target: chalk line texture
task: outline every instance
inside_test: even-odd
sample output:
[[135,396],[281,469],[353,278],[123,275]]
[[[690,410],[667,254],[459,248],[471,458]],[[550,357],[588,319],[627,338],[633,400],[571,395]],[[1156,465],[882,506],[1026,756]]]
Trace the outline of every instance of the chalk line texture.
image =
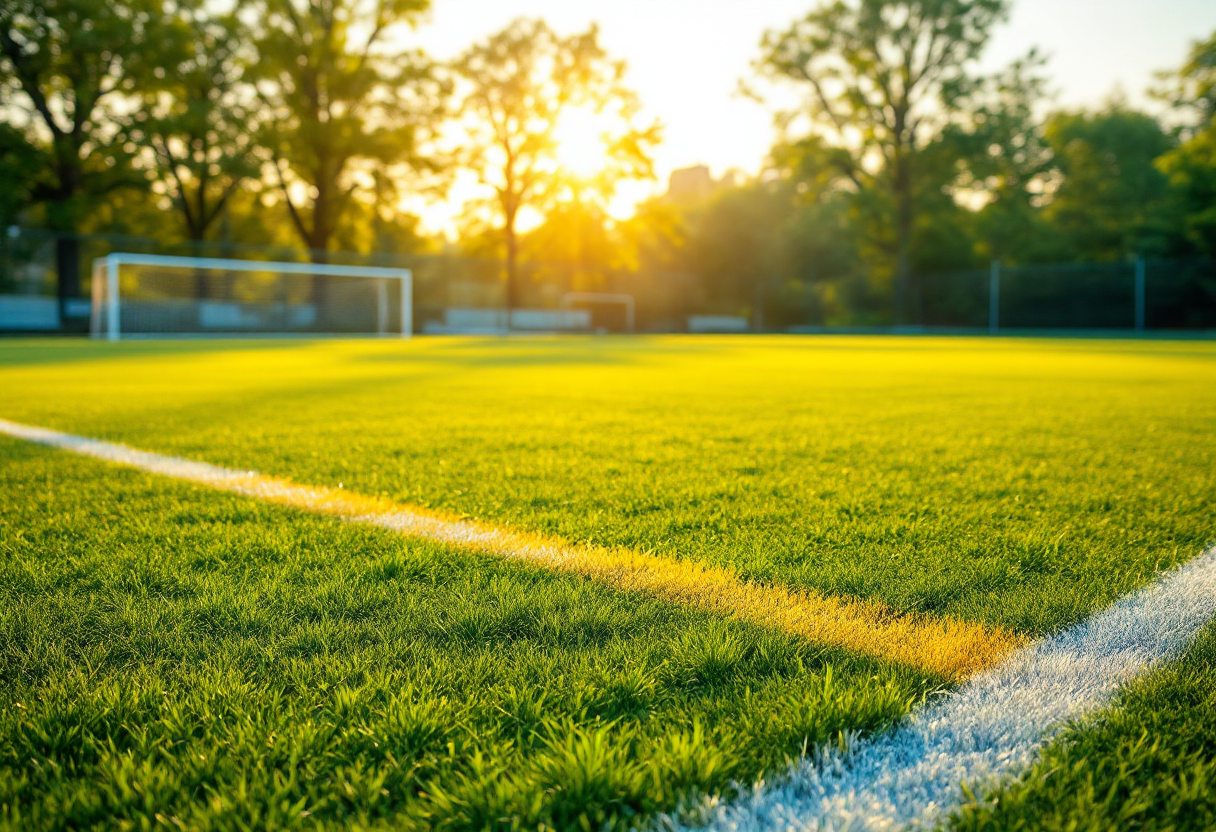
[[390,529],[401,534],[532,562],[545,567],[584,575],[624,591],[636,591],[720,615],[772,627],[819,643],[837,646],[931,671],[959,681],[997,662],[1028,642],[1025,636],[998,627],[951,618],[901,614],[878,602],[844,598],[745,581],[730,569],[620,549],[573,545],[555,538],[525,533],[337,489],[304,486],[253,472],[235,470],[139,450],[116,444],[0,420],[0,434],[287,506]]
[[124,446],[0,420],[1,434],[292,507],[589,576],[620,589],[640,591],[730,617],[752,621],[827,643],[933,670],[956,680],[971,679],[885,734],[852,743],[845,751],[828,749],[804,758],[779,783],[761,784],[732,802],[709,802],[701,809],[702,830],[891,830],[934,826],[962,801],[962,783],[981,790],[1030,766],[1040,748],[1068,723],[1110,703],[1118,689],[1136,676],[1180,654],[1216,612],[1216,548],[1169,572],[1086,621],[1033,645],[1017,634],[984,625],[925,616],[903,616],[882,605],[745,582],[730,570],[650,555],[568,543],[335,489],[301,486],[285,480],[137,450]]
[[1119,688],[1142,673],[1180,654],[1216,612],[1216,548],[1130,594],[1086,621],[1021,650],[918,713],[893,730],[840,752],[829,750],[803,759],[780,783],[761,785],[732,803],[709,804],[702,819],[704,830],[890,830],[933,827],[964,799],[960,783],[980,790],[1030,767],[1039,749],[1068,723],[1110,703]]

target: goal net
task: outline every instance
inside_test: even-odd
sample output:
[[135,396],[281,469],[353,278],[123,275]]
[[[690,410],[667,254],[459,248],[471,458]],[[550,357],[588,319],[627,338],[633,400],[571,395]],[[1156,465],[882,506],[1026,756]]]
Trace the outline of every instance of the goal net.
[[272,262],[114,253],[93,262],[91,334],[111,340],[132,336],[313,335],[360,335],[409,337],[412,331],[412,283],[410,270],[403,269],[288,262]]

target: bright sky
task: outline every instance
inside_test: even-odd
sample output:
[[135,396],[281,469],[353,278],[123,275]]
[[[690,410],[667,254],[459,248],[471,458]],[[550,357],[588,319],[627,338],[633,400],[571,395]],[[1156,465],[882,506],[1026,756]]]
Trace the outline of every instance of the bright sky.
[[[599,23],[606,50],[629,63],[628,83],[638,92],[648,112],[665,123],[665,142],[657,149],[658,182],[630,192],[634,200],[663,189],[670,170],[703,162],[717,175],[731,168],[757,172],[772,142],[771,113],[762,106],[737,95],[738,80],[748,76],[764,30],[788,25],[815,5],[816,0],[434,0],[431,18],[409,39],[438,59],[449,59],[519,16],[542,17],[562,35],[584,30],[592,21]],[[1058,93],[1057,104],[1068,106],[1098,104],[1119,86],[1134,103],[1142,103],[1155,71],[1180,65],[1191,42],[1216,31],[1216,3],[1211,0],[1013,0],[1012,18],[996,32],[984,64],[995,69],[1037,45],[1050,57],[1048,69]],[[427,226],[445,226],[452,211],[439,208],[426,211]]]

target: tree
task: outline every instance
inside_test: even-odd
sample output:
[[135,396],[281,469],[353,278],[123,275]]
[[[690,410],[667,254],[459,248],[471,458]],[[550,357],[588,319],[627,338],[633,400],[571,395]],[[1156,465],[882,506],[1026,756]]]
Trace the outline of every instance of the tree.
[[[839,227],[830,232],[838,243],[845,241],[855,249],[852,265],[863,269],[869,275],[878,270],[890,260],[890,239],[891,217],[889,201],[877,188],[859,188],[856,176],[852,174],[852,154],[848,149],[835,146],[821,136],[814,134],[776,144],[769,155],[773,173],[790,183],[803,209],[831,204],[832,224]],[[809,273],[819,278],[827,275],[822,268],[815,267]],[[832,257],[833,262],[841,262],[839,257]],[[820,233],[816,224],[814,234]]]
[[1179,122],[1176,133],[1179,144],[1157,160],[1157,166],[1168,178],[1173,188],[1182,225],[1182,232],[1190,248],[1209,256],[1216,256],[1216,32],[1209,39],[1194,44],[1187,60],[1178,71],[1162,76],[1167,85],[1157,95],[1170,103]]
[[1154,162],[1174,144],[1157,120],[1116,102],[1096,113],[1076,112],[1057,113],[1049,120],[1045,135],[1051,147],[1059,183],[1044,210],[1046,218],[1061,232],[1074,257],[1091,260],[1117,260],[1139,254],[1161,254],[1167,251],[1172,230],[1168,212],[1169,182]]
[[389,46],[394,28],[414,24],[429,6],[429,0],[376,0],[371,4],[355,0],[260,0],[261,18],[257,41],[257,64],[253,72],[266,126],[262,140],[269,153],[272,175],[296,230],[316,260],[323,260],[341,221],[360,189],[374,189],[374,169],[397,165],[418,168],[428,165],[420,152],[426,134],[441,110],[443,90],[429,63],[418,53],[396,51]]
[[142,179],[133,172],[121,128],[125,120],[121,103],[153,70],[146,59],[165,30],[166,20],[161,3],[154,0],[7,0],[0,7],[0,104],[20,114],[34,140],[44,144],[46,165],[31,188],[31,198],[45,204],[49,228],[61,232],[57,252],[61,304],[80,292],[78,243],[73,234],[93,201],[120,187],[142,185]]
[[751,182],[743,186],[723,189],[693,217],[690,239],[690,257],[694,270],[704,279],[712,297],[720,303],[734,304],[721,311],[749,311],[755,319],[759,317],[760,295],[766,282],[771,281],[779,244],[779,232],[783,223],[793,212],[787,190],[778,183]]
[[545,274],[570,290],[588,290],[600,288],[607,273],[625,268],[628,264],[627,252],[621,244],[611,218],[598,206],[591,202],[569,201],[559,203],[546,213],[541,225],[520,236],[520,251],[539,267],[533,274],[539,279]]
[[1156,97],[1169,103],[1179,117],[1179,134],[1182,139],[1188,139],[1211,128],[1216,121],[1216,31],[1207,40],[1193,43],[1186,62],[1178,70],[1159,74],[1159,78],[1165,85],[1154,92]]
[[644,272],[684,273],[690,271],[688,260],[689,235],[688,208],[665,197],[653,197],[636,205],[633,215],[617,224],[619,246],[628,269]]
[[[507,266],[507,308],[518,306],[518,223],[521,212],[529,208],[542,210],[560,200],[576,201],[589,198],[605,202],[622,179],[652,176],[651,148],[659,139],[659,125],[638,126],[637,119],[639,107],[636,95],[623,85],[624,63],[610,59],[600,45],[597,28],[567,37],[558,36],[543,21],[518,19],[497,34],[469,49],[455,64],[462,95],[461,111],[467,138],[461,159],[493,192],[493,206],[500,219]],[[592,143],[598,140],[602,149],[594,151],[593,170],[576,171],[563,164],[560,132],[564,118],[576,112],[595,121],[599,135],[589,137]]]
[[1052,236],[1040,212],[1053,170],[1052,150],[1046,139],[1044,122],[1040,112],[1046,97],[1047,81],[1040,72],[1046,61],[1033,49],[1026,57],[991,75],[965,79],[959,84],[955,107],[960,117],[946,128],[934,151],[942,158],[942,166],[955,168],[944,173],[952,179],[949,189],[959,203],[975,210],[978,255],[985,259],[1024,261],[1054,254],[1047,239]]
[[240,84],[250,64],[248,31],[235,13],[213,16],[203,9],[186,12],[176,40],[157,45],[162,78],[142,89],[142,106],[135,117],[132,134],[150,153],[159,188],[168,196],[181,219],[188,239],[202,242],[238,187],[260,171],[255,152],[256,114]]
[[892,260],[898,310],[904,305],[911,268],[911,250],[917,202],[915,170],[917,155],[941,130],[949,117],[957,86],[986,46],[992,27],[1007,14],[1007,0],[836,0],[823,5],[785,31],[766,33],[759,68],[768,78],[793,82],[807,91],[805,105],[798,114],[805,117],[812,132],[833,149],[832,161],[855,188],[880,194],[892,221],[883,225],[893,230],[880,243]]
[[44,164],[41,152],[27,137],[24,132],[9,124],[0,123],[0,181],[5,185],[0,190],[0,230],[17,221],[22,211],[29,206],[37,175]]

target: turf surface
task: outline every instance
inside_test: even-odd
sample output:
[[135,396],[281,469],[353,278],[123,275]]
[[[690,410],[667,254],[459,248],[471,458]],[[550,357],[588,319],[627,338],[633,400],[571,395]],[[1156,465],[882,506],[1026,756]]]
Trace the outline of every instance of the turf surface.
[[627,340],[441,341],[257,345],[62,345],[62,360],[47,364],[45,348],[0,345],[5,391],[2,417],[321,485],[333,485],[557,535],[730,565],[747,577],[886,601],[900,609],[949,614],[1040,634],[1074,622],[1168,566],[1195,555],[1213,536],[1210,495],[1216,490],[1216,344],[944,339],[660,339]]
[[609,591],[593,582],[400,538],[388,532],[314,517],[0,439],[0,485],[7,497],[0,512],[0,827],[17,830],[182,824],[186,828],[605,828],[676,807],[678,799],[780,769],[804,747],[890,723],[938,684],[932,677],[643,598]]
[[[1074,622],[1211,542],[1216,463],[1216,344],[937,339],[660,338],[241,344],[0,342],[0,417],[474,516],[513,527],[724,565],[746,577],[1042,634]],[[3,441],[4,521],[3,775],[0,802],[12,826],[187,816],[194,826],[443,823],[458,827],[617,824],[676,804],[680,796],[777,769],[807,741],[888,724],[941,679],[594,585],[178,485]],[[1121,750],[1115,741],[1095,748],[1118,771]],[[970,810],[969,823],[1015,824]]]

